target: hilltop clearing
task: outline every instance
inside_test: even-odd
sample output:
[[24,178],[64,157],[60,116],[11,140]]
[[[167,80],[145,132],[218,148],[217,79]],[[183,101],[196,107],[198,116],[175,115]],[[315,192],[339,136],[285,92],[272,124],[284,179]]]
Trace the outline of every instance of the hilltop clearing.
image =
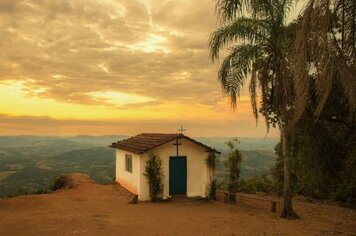
[[307,203],[301,200],[295,200],[295,209],[302,218],[299,220],[289,221],[276,218],[278,214],[269,212],[269,205],[251,200],[244,200],[234,205],[227,205],[221,202],[211,202],[183,199],[159,203],[141,202],[136,205],[128,204],[129,200],[127,192],[117,185],[101,185],[89,182],[85,182],[75,188],[57,191],[51,194],[33,195],[22,196],[0,200],[0,235],[336,235],[356,235],[356,214],[354,210],[344,208],[334,205],[314,203]]

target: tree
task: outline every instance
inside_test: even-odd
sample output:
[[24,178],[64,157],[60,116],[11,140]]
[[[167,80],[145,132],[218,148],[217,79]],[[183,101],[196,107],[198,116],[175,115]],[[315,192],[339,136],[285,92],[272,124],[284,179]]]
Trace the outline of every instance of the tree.
[[[296,63],[293,72],[295,83],[296,101],[296,105],[294,117],[297,120],[302,116],[308,104],[310,85],[313,84],[315,88],[317,96],[316,107],[314,114],[318,119],[331,94],[335,92],[334,87],[334,83],[339,83],[343,89],[343,94],[347,97],[350,111],[352,115],[352,119],[355,119],[356,103],[356,1],[352,0],[309,0],[307,5],[299,20],[295,42],[295,51],[293,59]],[[308,82],[312,77],[313,83]]]
[[[294,65],[293,74],[296,96],[294,114],[294,120],[297,121],[311,110],[312,126],[321,128],[325,130],[324,134],[328,133],[339,138],[318,138],[323,142],[328,141],[334,144],[324,156],[320,154],[321,166],[325,166],[325,178],[335,180],[335,176],[329,177],[331,173],[337,174],[340,169],[342,174],[348,178],[340,177],[345,186],[337,189],[334,198],[344,199],[346,196],[350,196],[356,185],[355,177],[350,176],[348,165],[354,166],[355,159],[352,155],[356,139],[355,134],[356,106],[356,0],[309,0],[298,21],[293,56]],[[332,156],[332,162],[328,161],[326,157],[336,150],[336,158]],[[327,150],[327,146],[323,143],[320,147],[320,153]],[[332,186],[328,182],[327,194],[339,183]],[[337,161],[336,166],[330,163]],[[299,140],[305,141],[304,137]],[[307,136],[311,135],[309,130]]]
[[162,181],[163,175],[162,165],[160,157],[152,153],[149,153],[149,158],[146,163],[144,176],[146,176],[148,182],[149,188],[149,194],[152,202],[154,202],[158,200],[161,196],[163,192],[163,185]]
[[[341,85],[338,83],[333,84],[333,92],[329,97],[325,107],[316,121],[314,116],[317,105],[317,95],[314,88],[316,83],[311,83],[310,90],[314,93],[309,94],[309,99],[307,108],[296,126],[296,130],[292,140],[291,177],[293,185],[293,191],[298,194],[318,199],[325,199],[346,202],[346,204],[356,204],[351,200],[356,198],[356,176],[351,170],[355,168],[356,158],[355,154],[356,146],[356,123],[350,119],[351,112]],[[272,172],[278,184],[283,183],[283,164],[281,159],[280,144],[276,145],[276,153],[278,157],[277,162]]]
[[[216,8],[220,21],[220,26],[210,37],[210,57],[212,61],[218,60],[222,49],[228,47],[229,52],[222,62],[218,74],[218,78],[224,91],[230,98],[232,106],[235,110],[238,96],[245,81],[251,74],[249,89],[252,108],[256,121],[258,117],[258,110],[262,113],[266,121],[267,129],[271,125],[279,127],[281,132],[282,149],[284,164],[284,206],[281,217],[291,219],[299,216],[293,211],[290,181],[290,155],[289,142],[293,128],[293,115],[294,95],[291,64],[290,62],[292,45],[294,38],[293,30],[296,24],[286,24],[286,17],[294,1],[290,0],[217,0]],[[261,105],[259,110],[257,104],[257,98],[258,82],[261,94]]]
[[[225,143],[230,149],[230,151],[228,155],[228,167],[229,171],[228,176],[229,174],[228,192],[233,194],[237,193],[239,185],[240,174],[240,170],[242,158],[242,156],[239,150],[238,151],[239,139],[235,138]],[[230,195],[229,193],[229,200],[234,202],[237,200],[236,199],[235,195]]]

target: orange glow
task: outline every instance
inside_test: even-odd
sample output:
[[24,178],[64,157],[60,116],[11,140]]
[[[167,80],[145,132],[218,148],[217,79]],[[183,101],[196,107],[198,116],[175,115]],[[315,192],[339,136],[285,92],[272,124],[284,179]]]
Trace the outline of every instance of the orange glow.
[[246,90],[242,93],[236,112],[232,112],[227,98],[222,95],[217,77],[218,65],[210,62],[208,58],[209,52],[207,42],[209,35],[216,27],[214,11],[214,4],[202,0],[162,1],[136,1],[124,0],[120,1],[102,0],[85,2],[79,1],[61,1],[50,3],[32,0],[26,1],[9,1],[9,7],[0,12],[0,23],[3,29],[0,41],[0,117],[2,124],[0,128],[0,135],[11,135],[32,134],[36,135],[117,134],[130,135],[141,132],[176,132],[179,125],[184,125],[188,130],[188,135],[199,136],[265,136],[265,129],[263,125],[256,127]]

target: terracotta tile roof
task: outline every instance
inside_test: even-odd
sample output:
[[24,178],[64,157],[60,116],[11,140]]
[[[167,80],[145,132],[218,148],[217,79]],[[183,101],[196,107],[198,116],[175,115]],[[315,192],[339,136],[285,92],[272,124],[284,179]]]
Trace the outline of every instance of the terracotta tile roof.
[[196,144],[206,148],[208,152],[221,153],[216,150],[191,138],[179,133],[173,133],[169,134],[163,133],[143,133],[111,144],[109,147],[115,148],[139,154],[146,152],[159,146],[178,138],[180,139],[184,138]]

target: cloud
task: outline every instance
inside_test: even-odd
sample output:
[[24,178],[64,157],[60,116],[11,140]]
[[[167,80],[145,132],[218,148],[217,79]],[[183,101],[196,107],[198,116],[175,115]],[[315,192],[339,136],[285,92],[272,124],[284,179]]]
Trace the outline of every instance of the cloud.
[[118,92],[133,93],[165,100],[185,101],[184,97],[194,97],[195,102],[203,104],[212,104],[211,97],[217,98],[220,92],[216,80],[216,67],[208,61],[207,38],[214,17],[211,12],[212,4],[208,1],[198,1],[194,3],[190,1],[169,1],[159,4],[159,1],[146,4],[142,1],[129,0],[121,1],[76,1],[62,0],[58,1],[48,0],[37,1],[23,0],[10,3],[2,1],[3,11],[0,15],[2,37],[0,41],[0,46],[3,53],[0,62],[0,80],[14,79],[27,81],[31,89],[46,88],[46,93],[42,95],[58,100],[79,103],[92,102],[90,98],[83,98],[92,92],[114,90]]
[[[208,61],[208,36],[215,28],[214,2],[210,0],[95,0],[83,0],[79,1],[65,0],[20,0],[14,1],[0,0],[0,91],[9,90],[0,95],[5,102],[0,107],[9,116],[7,120],[8,127],[18,131],[22,123],[27,127],[49,124],[43,130],[56,125],[68,127],[67,118],[73,124],[82,127],[73,120],[78,120],[86,126],[91,126],[97,133],[100,127],[107,131],[102,122],[93,125],[82,120],[116,119],[115,123],[104,123],[111,125],[111,130],[118,130],[113,126],[125,127],[124,123],[130,118],[136,122],[140,119],[144,122],[151,122],[152,127],[167,127],[182,121],[213,133],[215,124],[231,125],[249,123],[254,127],[254,121],[247,101],[241,101],[239,114],[232,114],[226,105],[226,100],[222,95],[220,86],[216,79],[217,65]],[[228,133],[236,128],[221,128]],[[84,127],[80,131],[87,132]],[[244,125],[241,129],[249,126]]]

